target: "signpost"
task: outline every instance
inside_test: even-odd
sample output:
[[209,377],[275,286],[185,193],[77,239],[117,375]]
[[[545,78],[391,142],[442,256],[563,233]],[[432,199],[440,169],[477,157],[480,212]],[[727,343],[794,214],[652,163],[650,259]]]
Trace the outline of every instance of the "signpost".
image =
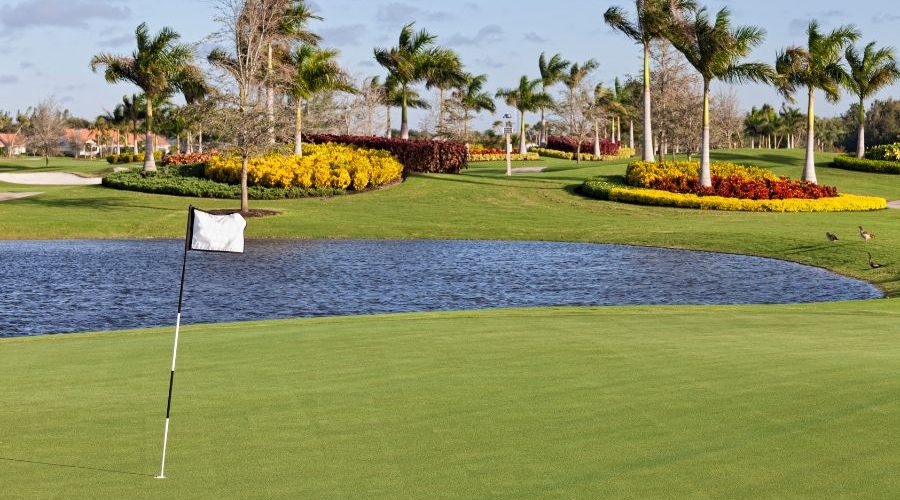
[[510,114],[505,114],[503,118],[505,121],[504,132],[506,140],[506,156],[507,176],[512,176],[511,158],[512,150],[511,137],[513,130],[511,119],[512,118]]

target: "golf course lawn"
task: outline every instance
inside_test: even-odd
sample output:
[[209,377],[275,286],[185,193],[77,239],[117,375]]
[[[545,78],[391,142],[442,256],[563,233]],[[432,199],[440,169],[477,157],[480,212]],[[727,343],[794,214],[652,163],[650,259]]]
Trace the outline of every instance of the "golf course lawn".
[[[270,321],[185,327],[179,350],[166,480],[157,480],[173,328],[0,339],[0,498],[816,498],[900,498],[900,299],[846,303],[705,307],[547,308]],[[627,162],[583,163],[551,159],[518,165],[548,167],[546,172],[505,177],[503,163],[475,164],[461,175],[418,175],[382,191],[324,199],[251,202],[251,207],[279,210],[282,215],[249,221],[249,238],[392,238],[549,240],[636,244],[770,256],[822,267],[877,284],[891,297],[900,296],[900,210],[859,213],[793,214],[710,212],[618,204],[583,198],[574,191],[587,176],[622,176]],[[43,191],[42,196],[0,203],[0,239],[183,237],[187,204],[208,208],[235,207],[236,201],[191,199],[112,190],[98,186],[32,187],[0,183],[0,191]],[[900,200],[900,177],[827,169],[830,155],[820,157],[819,181],[849,192]],[[802,151],[717,151],[715,158],[772,168],[777,174],[800,177]],[[856,231],[861,224],[878,238],[865,244]],[[866,251],[887,266],[870,270]],[[840,242],[829,244],[824,232],[838,233]],[[237,292],[226,300],[257,300]]]
[[0,415],[0,481],[4,498],[727,498],[898,498],[900,483],[900,312],[890,299],[867,302],[788,306],[573,308],[395,315],[191,326],[184,329],[175,384],[167,479],[157,481],[172,329],[8,339],[0,341],[0,373],[4,394]]

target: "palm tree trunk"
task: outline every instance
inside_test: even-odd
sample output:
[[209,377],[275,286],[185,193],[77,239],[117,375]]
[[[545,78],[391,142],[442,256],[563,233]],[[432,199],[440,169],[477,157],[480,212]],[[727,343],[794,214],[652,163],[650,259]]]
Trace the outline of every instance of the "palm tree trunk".
[[464,132],[463,137],[465,142],[468,143],[468,132],[469,120],[468,109],[464,109]]
[[198,127],[198,145],[199,151],[201,154],[204,152],[203,141],[203,130],[202,123],[200,123]]
[[705,79],[704,81],[703,120],[703,131],[701,151],[701,161],[699,177],[700,185],[704,187],[712,187],[711,176],[710,147],[710,81]]
[[153,172],[157,170],[154,156],[155,148],[154,148],[152,131],[153,121],[152,97],[148,95],[146,99],[146,114],[147,112],[146,123],[145,150],[145,156],[143,166],[144,172]]
[[139,152],[138,150],[137,137],[138,130],[137,129],[137,120],[133,119],[131,123],[131,137],[133,142],[132,147],[132,151],[135,156],[137,156]]
[[303,157],[302,140],[302,103],[301,99],[296,99],[295,106],[295,126],[294,149],[294,154]]
[[409,138],[408,112],[407,107],[407,87],[405,84],[402,89],[402,98],[401,121],[401,139],[408,140]]
[[634,149],[634,125],[633,120],[629,120],[629,147],[630,149]]
[[858,135],[857,158],[861,159],[865,157],[865,150],[866,152],[865,143],[865,116],[864,100],[860,99],[858,119],[859,129]]
[[273,47],[271,43],[268,44],[267,79],[267,104],[268,140],[270,145],[276,144],[275,131],[275,88],[273,80],[274,69],[273,58]]
[[441,134],[443,131],[444,102],[444,89],[441,87],[439,87],[439,98],[438,107],[439,105],[438,115],[437,134]]
[[545,147],[548,141],[547,134],[547,125],[545,115],[545,109],[541,107],[541,135],[539,141],[540,147]]
[[387,126],[385,137],[391,140],[392,136],[391,112],[391,106],[386,106],[386,128]]
[[600,129],[599,121],[595,120],[594,125],[594,156],[599,159],[601,155],[600,144],[600,136],[599,127]]
[[617,142],[620,146],[621,144],[621,135],[622,131],[621,122],[621,117],[617,115],[616,119],[617,125]]
[[652,126],[650,76],[650,47],[648,43],[644,43],[644,72],[643,77],[644,81],[643,114],[643,162],[654,162]]
[[808,99],[808,133],[805,164],[802,176],[802,180],[810,183],[817,184],[817,178],[815,168],[815,133],[814,110],[814,89],[810,87]]
[[520,154],[527,154],[525,131],[526,131],[525,116],[525,112],[521,110],[521,116],[520,139]]

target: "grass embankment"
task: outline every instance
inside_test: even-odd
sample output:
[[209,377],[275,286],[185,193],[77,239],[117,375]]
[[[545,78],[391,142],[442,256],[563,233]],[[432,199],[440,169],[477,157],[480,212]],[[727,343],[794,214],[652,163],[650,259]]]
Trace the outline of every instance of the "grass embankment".
[[[381,191],[337,198],[253,202],[252,207],[282,211],[279,217],[252,220],[247,237],[326,238],[430,238],[548,240],[620,243],[708,250],[781,258],[824,267],[878,284],[893,296],[900,294],[900,210],[865,213],[794,214],[728,213],[626,205],[583,198],[573,192],[586,178],[599,175],[623,175],[627,161],[577,164],[567,160],[548,160],[540,162],[521,162],[519,166],[547,166],[547,172],[506,177],[504,163],[475,164],[461,175],[415,175],[404,184]],[[191,203],[204,208],[233,208],[236,202],[227,200],[204,200],[119,191],[95,186],[87,187],[41,187],[42,196],[0,204],[0,239],[182,237],[186,207]],[[900,199],[900,177],[848,171],[819,166],[819,182],[838,186],[842,192],[881,196],[891,200]],[[802,169],[802,151],[742,150],[715,153],[715,158],[772,168],[777,174],[798,178]],[[869,270],[865,251],[871,251],[878,261],[891,264],[879,271]],[[857,234],[859,224],[878,236],[874,243],[864,244]],[[842,241],[832,246],[825,238],[826,230],[838,234]],[[829,163],[834,155],[822,155],[820,163]],[[35,190],[20,185],[18,190]]]
[[178,359],[167,481],[156,480],[172,337],[171,329],[0,340],[0,378],[4,386],[0,412],[0,482],[4,498],[728,498],[897,498],[900,488],[900,344],[900,313],[890,300],[857,303],[781,306],[545,309],[279,321],[186,327]]
[[77,159],[62,157],[56,157],[50,158],[49,165],[45,165],[44,157],[32,157],[20,156],[12,158],[0,157],[0,173],[28,173],[51,172],[69,172],[84,176],[98,176],[111,172],[114,166],[102,159],[91,160],[87,159]]

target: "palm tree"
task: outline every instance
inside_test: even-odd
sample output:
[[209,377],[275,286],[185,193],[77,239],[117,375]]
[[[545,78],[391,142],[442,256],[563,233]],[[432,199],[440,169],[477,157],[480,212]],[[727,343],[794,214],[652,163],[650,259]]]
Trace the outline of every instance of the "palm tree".
[[397,46],[389,49],[377,48],[374,51],[376,61],[389,72],[391,77],[397,82],[400,88],[401,104],[401,138],[405,140],[409,139],[408,109],[410,86],[422,81],[426,78],[428,70],[433,63],[434,50],[432,48],[437,37],[423,29],[418,32],[414,32],[414,23],[409,23],[402,28]]
[[443,48],[439,48],[432,51],[431,60],[426,70],[425,80],[427,89],[437,88],[439,92],[438,105],[438,115],[437,132],[442,133],[444,125],[444,96],[446,91],[452,88],[457,87],[464,83],[465,74],[463,70],[463,66],[457,54],[452,50]]
[[302,119],[303,103],[319,92],[328,91],[356,92],[348,74],[340,66],[336,60],[339,54],[338,50],[321,49],[308,44],[301,44],[289,57],[289,63],[292,69],[289,91],[294,100],[295,112],[295,137],[294,154],[302,156]]
[[793,94],[801,87],[806,87],[808,92],[807,134],[806,157],[802,180],[813,183],[817,183],[815,167],[815,128],[814,93],[817,88],[824,91],[827,99],[831,102],[837,102],[840,97],[840,85],[848,81],[849,76],[842,64],[841,58],[844,48],[858,39],[861,34],[851,25],[839,27],[827,35],[820,32],[819,25],[816,21],[812,21],[807,29],[808,41],[807,47],[790,47],[779,53],[776,64],[778,75],[777,82],[779,90],[790,102],[794,102]]
[[377,86],[381,85],[381,90],[383,102],[386,108],[386,132],[385,137],[391,139],[393,134],[391,116],[392,109],[402,107],[405,99],[407,108],[412,109],[429,109],[430,105],[427,101],[421,98],[419,94],[415,89],[409,88],[406,93],[405,97],[398,82],[393,77],[388,76],[382,85],[377,75],[370,80],[370,85]]
[[[622,130],[621,123],[622,118],[632,119],[634,111],[631,106],[634,98],[631,93],[631,88],[626,85],[622,85],[618,77],[616,77],[612,89],[611,99],[614,105],[611,110],[614,114],[615,126],[618,135],[615,138],[615,142],[621,145],[621,134]],[[630,147],[633,147],[633,119],[630,128]]]
[[766,133],[767,119],[764,112],[754,106],[744,119],[744,132],[751,137],[751,149],[756,149],[756,139],[759,138],[759,144],[760,150],[763,146],[762,136]]
[[798,130],[802,127],[805,117],[799,108],[789,107],[785,104],[783,104],[779,114],[789,135],[787,148],[792,149],[796,147],[796,135]]
[[96,71],[101,67],[105,67],[104,74],[108,83],[117,83],[123,81],[132,82],[143,90],[146,97],[146,127],[144,171],[156,171],[152,136],[153,122],[153,104],[154,100],[166,97],[172,92],[177,79],[193,61],[192,51],[189,46],[177,43],[180,35],[167,26],[154,36],[150,35],[147,23],[141,23],[135,30],[137,48],[131,56],[119,56],[106,53],[97,54],[90,61],[91,70]]
[[[574,63],[569,66],[568,73],[564,74],[562,81],[566,88],[570,101],[581,85],[590,73],[597,69],[599,65],[596,60],[590,59],[581,65]],[[575,119],[574,114],[570,117],[570,134],[575,127]],[[553,103],[549,100],[548,105]]]
[[266,77],[267,83],[267,117],[269,124],[269,142],[274,145],[276,141],[275,134],[275,99],[276,87],[275,64],[279,58],[275,52],[285,53],[294,41],[315,46],[321,41],[320,36],[310,31],[307,27],[308,23],[313,20],[322,20],[323,18],[313,13],[305,0],[279,0],[271,6],[281,13],[281,25],[276,37],[268,42],[267,67]]
[[129,133],[133,141],[132,148],[132,154],[137,155],[138,151],[137,135],[138,129],[138,120],[142,118],[142,109],[146,109],[146,104],[142,95],[132,94],[130,98],[128,95],[123,96],[122,101],[117,107],[117,110],[121,109],[121,112],[127,122],[130,126],[126,131],[126,145]]
[[861,55],[852,45],[846,49],[845,55],[850,71],[850,78],[844,83],[847,89],[859,98],[858,123],[859,128],[858,135],[857,158],[863,158],[865,154],[865,100],[900,79],[900,69],[897,64],[894,49],[889,47],[876,50],[876,43],[872,42],[866,46]]
[[543,106],[549,106],[552,102],[549,96],[538,89],[542,84],[541,79],[531,80],[526,76],[522,76],[519,83],[518,87],[514,88],[499,89],[496,93],[496,97],[504,99],[507,104],[517,109],[520,113],[521,124],[520,137],[520,154],[527,154],[526,139],[526,127],[525,116],[526,112],[536,112]]
[[177,89],[182,93],[186,104],[183,110],[182,115],[186,121],[187,145],[187,152],[192,153],[193,151],[192,129],[195,124],[199,127],[200,145],[200,152],[202,152],[203,120],[204,110],[202,109],[204,102],[212,91],[212,89],[206,81],[202,73],[195,67],[191,66],[179,77],[176,83]]
[[468,143],[468,129],[470,113],[477,114],[482,111],[486,111],[495,112],[496,107],[491,95],[483,90],[487,80],[487,75],[482,74],[476,76],[468,73],[464,75],[464,81],[454,94],[454,98],[458,101],[463,111],[463,121],[464,127],[463,138]]
[[[543,92],[549,95],[549,88],[557,83],[562,82],[566,71],[571,63],[563,59],[561,54],[555,54],[548,61],[543,51],[539,58],[539,69],[541,77],[542,87]],[[542,106],[540,110],[541,114],[541,134],[539,140],[539,144],[546,145],[547,141],[547,124],[545,114],[547,106]]]
[[765,39],[765,30],[751,26],[741,26],[732,28],[729,9],[722,8],[712,23],[705,7],[694,11],[693,19],[686,24],[686,30],[677,30],[671,34],[670,40],[675,48],[683,54],[688,61],[700,74],[703,80],[703,103],[701,160],[699,180],[701,186],[711,187],[710,134],[710,86],[712,81],[716,79],[731,83],[756,82],[767,82],[772,80],[774,73],[771,67],[765,64],[756,62],[746,63],[741,61],[757,46]]
[[636,14],[634,19],[628,19],[623,9],[619,7],[611,7],[604,13],[604,21],[614,29],[621,32],[642,46],[644,50],[643,91],[643,161],[654,161],[650,88],[650,49],[652,41],[664,36],[673,20],[679,17],[688,8],[693,7],[694,2],[690,0],[635,0],[635,8]]

